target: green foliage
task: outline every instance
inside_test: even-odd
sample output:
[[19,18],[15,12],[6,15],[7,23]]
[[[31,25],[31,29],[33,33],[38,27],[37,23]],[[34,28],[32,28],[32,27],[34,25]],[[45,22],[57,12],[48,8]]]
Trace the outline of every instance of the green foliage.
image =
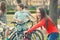
[[7,14],[14,14],[16,12],[14,11],[7,11]]
[[8,11],[12,9],[11,8],[10,6],[7,6],[7,9]]
[[[7,14],[13,14],[17,11],[7,11]],[[34,10],[30,10],[31,13],[36,13],[36,11]]]
[[31,13],[36,13],[36,10],[30,10]]
[[60,6],[57,7],[60,8]]
[[34,6],[28,6],[28,9],[31,10],[36,10],[36,7]]
[[7,5],[7,9],[8,11],[12,10],[16,10],[16,7],[15,6]]

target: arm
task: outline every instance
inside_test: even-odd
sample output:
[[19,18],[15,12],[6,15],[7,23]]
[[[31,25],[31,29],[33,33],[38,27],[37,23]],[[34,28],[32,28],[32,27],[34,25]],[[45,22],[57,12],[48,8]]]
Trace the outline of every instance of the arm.
[[24,22],[20,19],[14,18],[14,20],[19,22],[21,23]]
[[31,14],[29,11],[28,13],[31,17],[35,19]]
[[1,21],[0,20],[0,25],[1,23],[4,27],[6,24]]
[[27,33],[33,32],[32,31],[37,29],[38,28],[44,25],[45,25],[45,19],[42,19],[39,23],[35,25],[31,28],[27,30]]
[[0,25],[2,23],[0,20]]
[[18,17],[17,18],[18,14],[17,16],[18,13],[16,12],[13,18],[14,20],[19,22],[22,23],[22,20],[21,19],[17,19]]

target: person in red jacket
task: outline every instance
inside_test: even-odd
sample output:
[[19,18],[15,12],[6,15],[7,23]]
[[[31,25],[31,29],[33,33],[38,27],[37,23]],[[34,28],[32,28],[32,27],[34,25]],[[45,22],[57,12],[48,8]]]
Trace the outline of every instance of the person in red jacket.
[[36,11],[36,15],[37,15],[39,19],[40,17],[40,21],[31,28],[26,31],[25,33],[30,33],[38,28],[43,26],[46,30],[48,35],[47,38],[47,40],[58,40],[58,36],[59,36],[58,30],[56,26],[50,17],[48,16],[47,15],[44,9],[42,8],[38,8]]

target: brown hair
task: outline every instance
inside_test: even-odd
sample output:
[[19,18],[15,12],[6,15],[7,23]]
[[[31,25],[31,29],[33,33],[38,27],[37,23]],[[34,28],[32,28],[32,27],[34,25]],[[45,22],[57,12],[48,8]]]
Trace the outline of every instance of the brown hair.
[[0,8],[4,14],[6,11],[6,5],[4,1],[1,2],[1,7]]
[[[41,14],[41,18],[40,21],[41,19],[46,17],[46,13],[44,9],[42,8],[38,8],[39,12],[40,11]],[[36,15],[37,21],[38,22],[39,22],[38,18],[39,19]]]
[[20,4],[17,5],[22,8],[23,9],[24,9],[24,5],[20,3]]
[[37,24],[43,17],[45,19],[46,23],[46,28],[48,28],[48,20],[47,15],[44,9],[42,8],[37,9],[40,11],[41,15],[41,19],[39,20],[37,16]]

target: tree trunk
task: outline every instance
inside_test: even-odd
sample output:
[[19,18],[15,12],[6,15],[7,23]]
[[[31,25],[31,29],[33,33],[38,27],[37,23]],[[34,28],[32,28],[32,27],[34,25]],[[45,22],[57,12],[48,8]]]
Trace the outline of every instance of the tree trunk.
[[50,10],[49,14],[55,24],[57,25],[57,12],[58,0],[50,0],[50,3],[49,12]]
[[26,0],[26,4],[28,7],[28,0]]
[[4,1],[6,0],[1,0]]
[[16,0],[18,4],[21,3],[21,0]]

